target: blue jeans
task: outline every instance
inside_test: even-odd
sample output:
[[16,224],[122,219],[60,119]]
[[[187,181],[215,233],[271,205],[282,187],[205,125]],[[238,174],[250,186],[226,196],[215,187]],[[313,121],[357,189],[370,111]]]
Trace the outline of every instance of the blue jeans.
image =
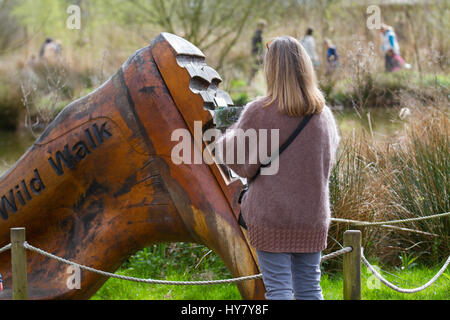
[[258,257],[258,261],[266,291],[265,297],[269,300],[291,300],[294,298],[298,300],[323,300],[322,290],[320,284],[321,271],[320,270],[321,252],[311,253],[275,253],[256,250]]

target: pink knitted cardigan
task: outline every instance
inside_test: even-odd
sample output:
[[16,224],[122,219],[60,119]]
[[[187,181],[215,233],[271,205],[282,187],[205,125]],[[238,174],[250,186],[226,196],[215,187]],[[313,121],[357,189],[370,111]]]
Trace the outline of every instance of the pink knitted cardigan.
[[[319,252],[327,247],[327,236],[330,220],[329,179],[334,160],[337,147],[340,139],[336,123],[330,109],[326,105],[322,112],[313,116],[309,123],[283,153],[279,156],[279,168],[277,173],[272,175],[259,175],[250,186],[249,190],[244,197],[241,206],[241,211],[248,227],[248,232],[250,244],[259,250],[273,252]],[[236,141],[236,129],[279,129],[279,146],[286,140],[302,120],[298,117],[290,117],[279,112],[276,103],[263,108],[264,99],[259,99],[248,105],[238,120],[218,141],[216,145],[216,154],[219,147],[225,155],[229,150],[224,147],[232,140]],[[258,159],[257,164],[249,164],[250,149],[247,142],[246,151],[246,159],[244,164],[237,164],[236,143],[234,153],[234,164],[225,163],[242,178],[249,178],[253,177],[264,159]],[[270,138],[268,148],[270,152]]]

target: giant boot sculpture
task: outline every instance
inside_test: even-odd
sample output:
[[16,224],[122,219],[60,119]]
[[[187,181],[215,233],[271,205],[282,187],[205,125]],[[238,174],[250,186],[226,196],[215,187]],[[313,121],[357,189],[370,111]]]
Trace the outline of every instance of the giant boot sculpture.
[[[180,142],[171,140],[173,130],[185,128],[192,134],[199,120],[201,131],[213,127],[210,109],[233,104],[227,93],[216,88],[221,80],[216,71],[206,65],[204,56],[200,50],[185,40],[172,34],[162,33],[152,41],[149,46],[138,51],[104,84],[94,92],[70,104],[63,110],[15,165],[0,178],[0,247],[9,243],[9,228],[25,226],[27,241],[32,245],[72,261],[98,269],[113,272],[132,254],[141,248],[160,242],[194,242],[207,245],[220,256],[233,276],[253,275],[259,273],[254,251],[247,242],[245,232],[238,226],[236,216],[238,209],[237,200],[242,184],[231,179],[225,170],[214,163],[177,164],[171,159],[172,149]],[[27,251],[29,297],[35,299],[71,299],[90,298],[108,278],[86,271],[82,272],[81,289],[67,289],[68,266],[33,252]],[[261,279],[237,283],[241,296],[246,299],[261,299],[265,291]],[[0,298],[11,298],[11,261],[9,252],[0,253],[0,271],[3,275],[5,290],[0,294]],[[200,156],[206,145],[199,136],[190,135],[193,156]]]

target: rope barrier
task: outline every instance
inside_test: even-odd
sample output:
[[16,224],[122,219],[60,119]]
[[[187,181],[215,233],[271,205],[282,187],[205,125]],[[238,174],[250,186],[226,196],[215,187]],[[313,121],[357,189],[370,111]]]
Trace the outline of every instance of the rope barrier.
[[[412,229],[395,226],[390,225],[386,224],[381,224],[380,227],[393,229],[396,230],[404,231],[408,232],[421,234],[434,237],[441,237],[437,234],[431,233],[419,230]],[[355,220],[336,218],[331,218],[332,223],[333,222],[344,223],[354,224],[352,225],[357,225],[365,221],[361,221]]]
[[258,279],[263,276],[260,274],[240,277],[231,279],[219,280],[195,281],[174,281],[151,279],[146,279],[120,275],[103,271],[76,263],[54,255],[31,245],[24,241],[24,247],[29,250],[37,253],[60,262],[70,265],[78,267],[81,269],[102,275],[107,277],[130,281],[142,283],[152,284],[169,285],[202,285],[219,284],[235,282]]
[[11,249],[11,243],[1,248],[0,249],[0,253],[2,253],[6,251]]
[[[262,274],[259,274],[228,279],[217,280],[195,281],[174,281],[151,279],[146,279],[120,275],[103,271],[73,262],[57,256],[35,247],[25,242],[23,243],[24,248],[60,262],[77,267],[81,269],[99,274],[108,277],[124,280],[149,284],[172,285],[206,285],[230,283],[257,279],[262,278]],[[321,261],[324,261],[352,251],[352,247],[347,247],[329,254],[322,257]]]
[[432,215],[420,217],[398,220],[371,222],[354,220],[337,218],[331,218],[331,221],[338,222],[348,223],[352,224],[356,226],[375,226],[380,225],[395,224],[407,222],[418,221],[436,218],[438,218],[450,215],[450,212],[445,212],[447,213],[443,213]]
[[389,225],[381,225],[380,227],[388,228],[396,230],[404,231],[409,232],[420,234],[435,237],[441,237],[437,234],[431,233],[419,230],[412,229],[395,226]]
[[374,269],[372,265],[368,262],[363,253],[363,249],[361,249],[361,259],[363,263],[364,263],[374,276],[384,284],[390,288],[398,292],[403,293],[415,293],[421,291],[425,289],[435,282],[444,272],[448,266],[450,262],[450,255],[447,259],[447,260],[443,266],[437,273],[433,278],[423,285],[417,288],[409,289],[401,288],[391,283],[387,280],[378,272]]
[[[29,244],[25,241],[23,244],[24,248],[60,262],[66,264],[77,267],[81,269],[102,275],[107,277],[130,281],[149,284],[172,285],[206,285],[232,283],[243,281],[259,279],[262,278],[262,274],[260,274],[245,276],[229,279],[197,281],[175,281],[139,278],[121,275],[103,271],[67,260],[40,249]],[[450,263],[450,255],[441,269],[437,272],[435,276],[426,283],[418,288],[408,289],[398,287],[387,280],[377,271],[373,267],[364,256],[363,248],[361,248],[361,260],[367,267],[375,277],[388,287],[400,293],[413,293],[421,291],[433,284],[444,272]],[[321,261],[322,262],[352,251],[352,247],[346,247],[326,255],[322,256]],[[12,248],[10,243],[0,249],[0,254]]]
[[342,254],[351,252],[353,250],[352,247],[346,247],[344,248],[343,248],[327,255],[323,256],[322,255],[321,262],[322,262],[336,257],[342,255]]

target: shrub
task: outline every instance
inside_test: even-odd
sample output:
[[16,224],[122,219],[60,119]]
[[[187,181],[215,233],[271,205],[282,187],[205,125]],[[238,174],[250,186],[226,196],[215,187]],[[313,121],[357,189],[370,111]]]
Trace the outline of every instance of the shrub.
[[[49,64],[39,60],[34,62],[34,60],[13,70],[0,70],[0,130],[13,130],[24,125],[19,122],[25,120],[24,126],[28,128],[36,135],[46,127],[62,109],[76,97],[81,96],[92,83],[92,78],[96,76],[90,70],[82,71],[75,70],[65,63]],[[25,114],[24,119],[18,119],[21,114]],[[16,73],[13,77],[9,74]]]

